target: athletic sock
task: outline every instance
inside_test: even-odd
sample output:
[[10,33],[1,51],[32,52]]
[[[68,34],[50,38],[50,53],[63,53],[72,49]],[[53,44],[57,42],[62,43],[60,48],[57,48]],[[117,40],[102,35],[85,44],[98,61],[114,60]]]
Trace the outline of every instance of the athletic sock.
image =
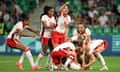
[[65,62],[64,66],[66,69],[68,65],[72,60],[69,58],[67,58],[66,62]]
[[35,66],[34,62],[33,57],[30,51],[30,48],[27,48],[25,53],[31,65],[31,66]]
[[49,67],[52,62],[50,54],[49,53],[46,63],[46,67]]
[[20,62],[22,65],[24,58],[25,60],[25,52],[23,52],[18,62]]
[[44,56],[45,55],[44,52],[41,52],[38,56],[35,63],[37,65],[39,65],[39,62]]
[[106,64],[105,61],[103,57],[100,53],[97,53],[98,58],[99,57],[100,62],[104,68],[105,66],[106,68]]

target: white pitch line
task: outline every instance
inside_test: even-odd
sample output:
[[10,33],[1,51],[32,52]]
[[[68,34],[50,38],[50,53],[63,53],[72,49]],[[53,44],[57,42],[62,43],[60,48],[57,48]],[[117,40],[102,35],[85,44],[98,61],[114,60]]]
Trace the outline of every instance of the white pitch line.
[[0,61],[1,62],[16,62],[14,61]]

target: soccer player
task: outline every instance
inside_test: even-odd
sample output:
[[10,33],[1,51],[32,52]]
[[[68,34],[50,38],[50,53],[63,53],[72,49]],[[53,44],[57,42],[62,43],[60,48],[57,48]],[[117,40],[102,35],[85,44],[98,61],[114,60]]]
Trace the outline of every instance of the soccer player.
[[[72,38],[71,36],[71,41],[77,41],[80,45],[81,43],[80,47],[81,49],[79,50],[82,50],[82,56],[81,54],[82,60],[82,67],[84,67],[85,63],[85,54],[86,50],[89,50],[89,46],[91,43],[91,34],[90,30],[86,27],[84,23],[79,23],[81,24],[78,24],[77,28],[74,32],[74,34]],[[83,40],[81,41],[80,42],[81,38],[79,37],[83,37]],[[80,40],[79,41],[79,39],[80,39]]]
[[[24,15],[23,18],[23,20],[15,24],[15,25],[9,34],[8,33],[7,41],[6,41],[8,46],[12,48],[18,49],[24,51],[24,53],[27,57],[31,65],[32,69],[32,70],[36,70],[39,69],[38,66],[36,66],[33,60],[33,58],[29,47],[25,45],[19,41],[19,36],[30,37],[34,37],[37,35],[33,34],[29,34],[23,33],[24,28],[25,28],[37,34],[40,34],[38,32],[32,29],[28,26],[30,24],[30,20],[29,17]],[[20,70],[24,70],[24,69],[21,62],[17,62],[17,65]]]
[[67,38],[68,34],[67,36],[68,33],[69,25],[71,21],[71,18],[68,14],[69,10],[67,4],[68,6],[69,2],[67,2],[63,5],[62,5],[58,13],[57,24],[57,26],[52,33],[52,41],[54,48],[58,45],[64,43],[65,41],[68,37]]
[[[57,65],[57,69],[61,69],[62,65],[61,63],[62,59],[67,58],[66,62],[65,62],[64,66],[66,69],[69,63],[70,65],[70,62],[74,61],[74,57],[76,57],[75,48],[74,44],[70,42],[67,42],[63,43],[59,45],[55,48],[53,50],[51,53],[51,56],[53,61],[55,65],[56,67]],[[73,64],[74,64],[74,63],[73,62]]]
[[[47,48],[49,47],[51,52],[53,48],[52,46],[52,42],[51,39],[52,35],[51,35],[53,30],[56,26],[56,21],[54,15],[53,17],[54,13],[54,8],[50,6],[45,6],[44,9],[44,13],[42,17],[41,16],[41,21],[42,25],[41,23],[42,27],[41,38],[42,50],[39,54],[35,63],[38,67],[39,63],[39,61],[43,58],[46,53]],[[49,58],[49,62],[50,60],[50,56],[48,56]]]
[[99,70],[108,70],[108,66],[107,68],[106,63],[102,55],[101,54],[108,46],[108,44],[106,40],[98,39],[96,40],[92,40],[92,42],[90,46],[90,50],[89,54],[93,54],[94,53],[95,54],[102,65],[102,68]]

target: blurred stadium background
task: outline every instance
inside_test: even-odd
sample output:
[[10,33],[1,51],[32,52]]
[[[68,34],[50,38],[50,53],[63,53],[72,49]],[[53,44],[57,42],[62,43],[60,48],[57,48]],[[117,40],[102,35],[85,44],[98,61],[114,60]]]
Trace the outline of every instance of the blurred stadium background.
[[[71,22],[69,31],[68,35],[71,36],[73,32],[76,27],[76,25],[82,21],[86,23],[86,24],[90,29],[92,33],[92,38],[95,39],[99,39],[99,38],[107,40],[109,45],[106,51],[103,52],[103,55],[108,56],[104,58],[107,62],[108,66],[110,69],[110,70],[106,72],[119,72],[118,66],[119,68],[119,63],[120,57],[119,59],[120,53],[120,0],[0,0],[0,66],[0,72],[22,72],[18,70],[13,63],[15,63],[19,58],[20,57],[15,55],[20,55],[22,52],[18,50],[9,48],[10,47],[6,46],[6,39],[7,35],[10,31],[16,22],[18,22],[21,18],[21,14],[24,13],[29,15],[31,19],[31,24],[30,26],[40,31],[40,15],[42,14],[44,5],[48,5],[52,6],[55,8],[55,12],[57,12],[59,8],[65,1],[69,1],[70,3],[69,7],[70,11],[70,14],[72,18],[72,22]],[[33,56],[34,55],[38,55],[41,49],[40,39],[39,37],[33,38],[27,37],[21,37],[20,40],[31,48]],[[105,14],[108,18],[107,23],[105,26],[101,26],[99,21],[98,23],[97,21],[101,15],[101,10],[105,10]],[[24,64],[26,68],[27,66],[28,71],[26,72],[30,72],[29,64],[27,63],[26,59]],[[95,10],[95,13],[98,15],[96,16],[91,16],[92,10]],[[41,63],[42,67],[43,66],[47,57],[41,61]],[[93,71],[83,71],[86,72],[97,72],[97,70]],[[98,63],[94,65],[92,66],[96,68],[96,66],[99,64]],[[46,72],[47,71],[43,69],[42,72]],[[27,32],[26,30],[25,32]],[[7,66],[7,70],[6,68]],[[71,72],[73,72],[72,70]],[[49,50],[48,51],[49,53]],[[35,57],[36,59],[36,56]]]
[[[68,35],[71,36],[77,24],[81,22],[81,21],[86,23],[86,24],[90,29],[92,33],[92,38],[94,39],[101,38],[107,40],[109,44],[109,46],[105,52],[102,54],[107,55],[120,55],[120,17],[120,0],[0,0],[0,54],[20,54],[21,52],[21,51],[9,48],[6,44],[5,42],[7,34],[9,33],[11,29],[17,21],[18,22],[21,18],[21,14],[24,13],[29,15],[31,19],[31,27],[35,29],[40,31],[40,16],[42,12],[43,14],[43,8],[45,5],[49,5],[54,7],[55,8],[55,12],[57,12],[60,7],[65,1],[69,1],[70,3],[69,7],[70,11],[69,13],[70,13],[72,20],[69,31]],[[20,37],[21,41],[27,45],[30,46],[31,49],[33,54],[38,54],[41,48],[40,39],[39,37],[34,38],[30,38]],[[105,10],[105,14],[108,18],[106,25],[107,26],[103,26],[99,23],[102,21],[98,22],[97,21],[97,20],[100,16],[101,18],[101,10]],[[91,16],[92,12],[92,9],[97,15],[97,19],[96,16],[94,19],[94,15]],[[96,21],[92,21],[95,19]],[[27,32],[26,30],[25,32]],[[48,51],[49,53],[49,50]]]

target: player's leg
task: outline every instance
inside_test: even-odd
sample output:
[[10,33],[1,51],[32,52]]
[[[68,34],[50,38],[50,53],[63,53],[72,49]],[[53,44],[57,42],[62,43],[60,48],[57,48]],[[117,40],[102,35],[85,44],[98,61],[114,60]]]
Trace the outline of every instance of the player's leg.
[[60,58],[59,51],[53,51],[50,53],[53,63],[55,64],[56,68],[57,69],[61,69]]
[[38,69],[37,65],[36,67],[33,60],[33,57],[31,53],[30,48],[26,46],[20,42],[18,42],[15,47],[16,48],[24,51],[26,56],[27,56],[28,59],[32,67],[32,70],[34,70]]
[[[46,66],[49,70],[52,66],[52,59],[49,53],[48,58],[46,62]],[[52,39],[49,39],[48,46],[50,50],[50,54],[52,52],[53,48]]]
[[46,44],[42,44],[42,49],[37,58],[35,63],[38,67],[39,65],[39,63],[42,58],[43,58],[48,47]]
[[42,45],[42,49],[37,58],[35,63],[38,67],[39,65],[39,63],[42,58],[43,58],[46,53],[47,47],[48,49],[48,44],[49,38],[42,38],[41,41]]
[[75,63],[75,57],[73,55],[69,55],[71,56],[67,57],[67,59],[65,63],[64,62],[64,66],[65,70],[68,70],[68,66],[73,60]]
[[103,43],[102,45],[101,45],[98,47],[97,48],[95,52],[97,52],[94,54],[96,54],[99,60],[102,65],[102,68],[99,70],[108,70],[108,66],[107,68],[106,63],[102,55],[101,56],[101,52],[103,52],[105,50],[104,45]]
[[24,70],[23,66],[22,65],[23,61],[25,57],[25,52],[23,52],[19,60],[16,64],[17,68],[18,66],[20,70]]
[[99,60],[102,65],[102,68],[99,70],[108,70],[108,66],[107,68],[106,63],[103,57],[100,53],[96,53],[97,56]]

